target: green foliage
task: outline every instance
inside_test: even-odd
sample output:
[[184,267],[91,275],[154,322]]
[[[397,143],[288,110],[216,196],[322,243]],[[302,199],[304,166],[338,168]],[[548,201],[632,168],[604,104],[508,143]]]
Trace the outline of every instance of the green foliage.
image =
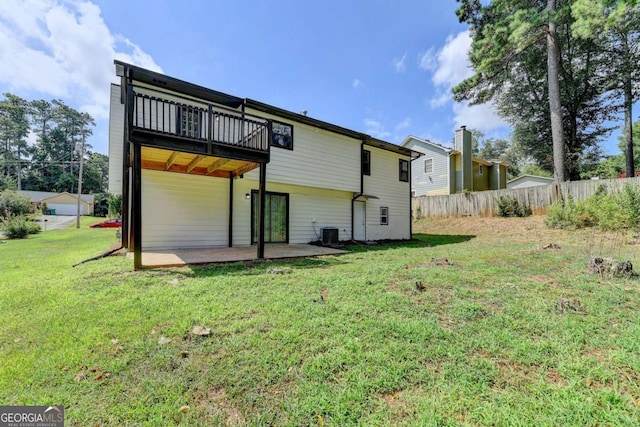
[[532,212],[530,207],[526,205],[519,202],[515,197],[509,196],[501,196],[497,198],[496,202],[498,206],[497,214],[502,217],[525,217],[530,216]]
[[31,202],[28,197],[20,195],[14,191],[10,190],[5,190],[0,193],[0,218],[4,218],[12,216],[18,216],[25,215],[31,212],[32,207]]
[[547,217],[545,221],[546,225],[552,228],[559,228],[572,229],[595,226],[602,230],[609,231],[624,229],[637,229],[640,225],[640,191],[638,187],[627,184],[620,192],[609,194],[604,186],[600,186],[595,194],[581,202],[576,202],[569,196],[566,201],[558,201],[549,208]]
[[9,216],[2,219],[2,224],[5,236],[9,239],[22,239],[27,237],[32,234],[36,234],[41,232],[41,228],[38,224],[24,216]]
[[17,189],[17,185],[16,180],[8,176],[2,175],[0,175],[0,191],[7,190],[15,190]]
[[109,216],[114,217],[121,217],[122,211],[122,195],[115,195],[111,194],[113,195],[109,195],[108,203],[109,209]]
[[106,217],[109,213],[109,203],[110,195],[105,193],[99,194],[94,194],[94,216],[101,217]]
[[528,175],[548,177],[553,177],[553,173],[551,171],[547,170],[536,164],[530,163],[524,165],[522,169],[522,175]]

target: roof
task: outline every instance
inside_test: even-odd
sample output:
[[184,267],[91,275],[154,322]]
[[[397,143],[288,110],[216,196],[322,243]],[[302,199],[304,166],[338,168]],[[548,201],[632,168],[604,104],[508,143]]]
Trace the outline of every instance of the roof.
[[411,149],[374,138],[369,135],[326,122],[247,98],[241,98],[210,89],[156,72],[132,65],[115,59],[116,71],[118,76],[125,76],[142,83],[187,95],[200,99],[232,108],[238,108],[243,106],[276,116],[294,121],[363,141],[365,144],[412,157],[418,157],[422,154]]
[[[17,193],[21,195],[27,196],[32,202],[39,203],[47,199],[55,197],[63,194],[67,194],[73,197],[77,197],[77,194],[72,194],[68,192],[63,192],[59,193],[53,192],[33,191],[27,190],[18,190]],[[81,194],[81,200],[90,203],[94,203],[94,195],[86,194]]]
[[507,183],[511,183],[522,180],[528,178],[533,178],[539,180],[547,181],[550,183],[554,181],[554,179],[550,177],[541,176],[526,174],[517,177],[513,179],[508,181]]
[[443,151],[446,153],[451,153],[456,151],[452,148],[446,147],[440,144],[427,140],[423,139],[410,135],[405,138],[405,139],[400,145],[404,147],[412,140],[413,140],[421,144],[427,145]]

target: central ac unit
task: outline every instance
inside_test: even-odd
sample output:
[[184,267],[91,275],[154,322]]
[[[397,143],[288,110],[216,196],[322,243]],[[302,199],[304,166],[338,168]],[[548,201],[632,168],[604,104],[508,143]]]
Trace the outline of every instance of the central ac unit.
[[337,245],[339,242],[339,232],[338,228],[334,227],[325,227],[321,229],[322,241],[322,245]]

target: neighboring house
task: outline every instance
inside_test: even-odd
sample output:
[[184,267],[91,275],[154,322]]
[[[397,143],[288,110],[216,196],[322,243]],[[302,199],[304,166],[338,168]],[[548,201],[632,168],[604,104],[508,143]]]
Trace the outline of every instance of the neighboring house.
[[[20,190],[16,193],[29,197],[35,209],[41,209],[43,204],[46,204],[46,208],[52,213],[55,212],[55,215],[77,215],[78,210],[78,201],[77,194],[73,194],[66,192],[59,193],[36,191]],[[80,215],[93,215],[94,211],[95,201],[94,195],[82,194],[80,198]]]
[[514,189],[531,187],[538,186],[548,185],[553,183],[553,178],[540,176],[530,175],[525,174],[511,180],[507,184],[507,189]]
[[109,192],[123,194],[123,222],[122,245],[134,252],[134,266],[141,267],[141,251],[177,248],[225,247],[257,245],[257,258],[264,258],[264,243],[307,243],[320,240],[329,243],[351,240],[411,239],[410,161],[420,153],[360,133],[249,99],[238,98],[115,60],[117,75],[121,77],[121,84],[111,86],[109,169]]
[[448,195],[468,191],[480,191],[500,189],[506,188],[507,164],[496,160],[490,161],[483,160],[472,156],[471,133],[463,126],[455,132],[455,148],[449,148],[409,135],[403,142],[401,146],[420,152],[423,156],[412,161],[412,196]]

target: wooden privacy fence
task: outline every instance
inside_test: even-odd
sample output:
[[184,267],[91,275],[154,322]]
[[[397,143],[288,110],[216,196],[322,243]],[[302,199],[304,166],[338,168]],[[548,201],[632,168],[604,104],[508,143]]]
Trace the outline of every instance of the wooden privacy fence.
[[559,197],[566,199],[569,195],[576,201],[584,200],[595,193],[600,186],[604,186],[609,193],[620,191],[628,184],[640,187],[640,177],[631,178],[596,180],[572,181],[563,183],[517,189],[507,189],[437,196],[420,196],[412,199],[412,213],[414,218],[425,217],[489,216],[493,216],[497,209],[497,199],[501,196],[510,196],[516,199],[519,203],[529,206],[534,213],[545,213],[548,207]]

